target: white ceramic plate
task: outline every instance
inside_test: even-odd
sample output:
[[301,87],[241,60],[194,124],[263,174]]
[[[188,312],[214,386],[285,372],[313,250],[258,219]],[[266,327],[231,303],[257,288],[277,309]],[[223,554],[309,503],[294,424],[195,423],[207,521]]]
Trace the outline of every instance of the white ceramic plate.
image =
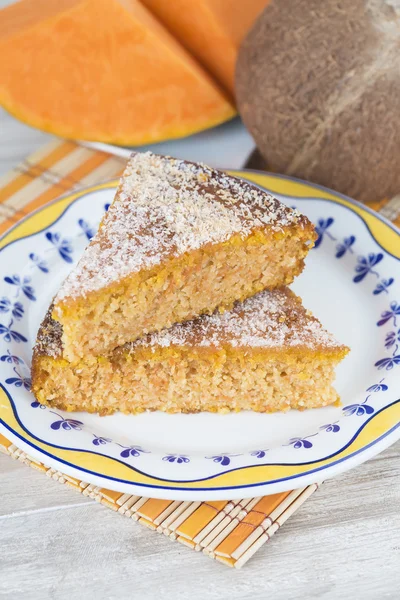
[[271,415],[254,413],[175,415],[151,413],[134,416],[117,415],[105,417],[83,413],[67,413],[39,405],[29,391],[31,353],[39,324],[58,287],[80,256],[115,191],[116,182],[97,186],[59,199],[29,216],[6,234],[0,242],[0,431],[32,456],[70,475],[107,488],[153,497],[194,500],[235,498],[279,492],[331,477],[360,463],[400,438],[400,234],[394,227],[368,208],[328,190],[292,179],[247,171],[236,173],[268,189],[288,204],[297,207],[316,223],[320,237],[307,259],[306,269],[292,286],[304,303],[352,351],[337,370],[337,387],[344,406]]

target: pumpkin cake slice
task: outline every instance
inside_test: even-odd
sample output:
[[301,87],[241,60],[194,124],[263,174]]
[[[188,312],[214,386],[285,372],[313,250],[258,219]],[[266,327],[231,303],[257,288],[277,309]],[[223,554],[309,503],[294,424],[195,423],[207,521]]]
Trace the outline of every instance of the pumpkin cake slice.
[[306,217],[279,202],[269,194],[253,185],[203,165],[147,153],[139,153],[132,156],[122,177],[115,199],[78,264],[65,281],[55,299],[53,318],[62,324],[65,359],[74,360],[90,355],[101,355],[145,334],[200,315],[231,307],[236,300],[243,300],[266,288],[270,289],[290,283],[303,269],[305,256],[316,238],[313,226]]
[[264,412],[285,411],[291,408],[304,409],[329,405],[339,400],[338,395],[332,385],[335,367],[348,351],[347,347],[339,344],[301,304],[301,300],[288,289],[284,288],[279,290],[264,291],[248,299],[222,314],[204,315],[120,347],[107,356],[87,359],[71,363],[64,358],[62,343],[62,326],[51,318],[51,308],[40,327],[33,355],[32,378],[32,391],[40,403],[66,410],[97,412],[104,415],[119,411],[126,413],[136,413],[148,410],[160,410],[168,412],[193,412],[204,411],[221,412],[247,410]]

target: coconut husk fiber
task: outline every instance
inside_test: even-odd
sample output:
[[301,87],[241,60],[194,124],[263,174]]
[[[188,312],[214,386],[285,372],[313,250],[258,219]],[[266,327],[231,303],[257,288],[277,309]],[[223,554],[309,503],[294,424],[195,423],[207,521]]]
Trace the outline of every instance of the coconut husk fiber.
[[240,50],[236,70],[236,93],[239,110],[269,169],[321,184],[365,202],[392,197],[400,192],[400,0],[272,0],[251,29]]

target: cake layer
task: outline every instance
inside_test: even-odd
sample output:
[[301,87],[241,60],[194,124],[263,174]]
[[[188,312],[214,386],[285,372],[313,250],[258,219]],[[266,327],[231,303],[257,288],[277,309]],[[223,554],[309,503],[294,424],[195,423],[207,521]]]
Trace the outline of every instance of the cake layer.
[[269,292],[265,291],[241,303],[236,304],[233,309],[222,314],[205,315],[146,337],[116,349],[108,356],[92,357],[73,363],[68,362],[63,354],[61,325],[52,319],[50,310],[39,331],[33,358],[32,379],[32,391],[41,403],[67,410],[80,410],[110,414],[114,412],[137,413],[146,410],[160,410],[168,412],[194,412],[203,411],[222,412],[244,410],[267,412],[317,407],[335,403],[339,398],[332,385],[335,367],[348,351],[346,347],[338,344],[316,319],[306,312],[299,298],[286,288]]
[[306,217],[288,207],[255,186],[202,165],[145,153],[133,155],[126,168],[114,201],[78,264],[63,284],[55,300],[52,317],[63,325],[64,356],[69,360],[104,354],[145,334],[200,315],[230,308],[236,300],[243,300],[266,288],[272,289],[290,283],[304,266],[304,258],[316,239],[314,228]]

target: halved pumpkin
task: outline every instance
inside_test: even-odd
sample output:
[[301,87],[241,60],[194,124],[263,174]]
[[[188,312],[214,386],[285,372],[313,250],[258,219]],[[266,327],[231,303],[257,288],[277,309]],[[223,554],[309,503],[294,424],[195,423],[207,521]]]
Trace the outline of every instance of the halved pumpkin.
[[234,116],[236,110],[224,93],[201,66],[138,0],[23,0],[2,10],[0,14],[0,104],[20,119],[43,130],[69,138],[97,140],[125,145],[136,145],[189,135],[227,120]]
[[234,73],[237,54],[240,44],[256,19],[270,0],[141,0],[191,53],[197,58],[233,97],[234,93]]

